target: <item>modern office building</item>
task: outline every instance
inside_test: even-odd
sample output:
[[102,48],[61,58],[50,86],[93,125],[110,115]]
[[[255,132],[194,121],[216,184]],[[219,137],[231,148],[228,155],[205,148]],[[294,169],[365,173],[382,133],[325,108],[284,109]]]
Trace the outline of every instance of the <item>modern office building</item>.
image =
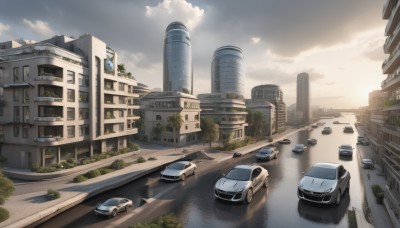
[[286,130],[287,114],[286,109],[286,105],[283,101],[283,93],[279,86],[271,84],[266,84],[268,85],[260,85],[253,88],[252,87],[251,94],[251,99],[254,100],[263,100],[271,102],[275,107],[276,125],[275,123],[276,128],[276,132],[281,132]]
[[[399,127],[400,119],[400,50],[400,1],[394,0],[385,0],[383,8],[383,19],[388,19],[385,31],[385,36],[387,36],[384,46],[384,52],[390,56],[382,63],[383,74],[387,75],[386,79],[381,84],[381,91],[388,93],[382,110],[385,122],[382,128],[383,137],[382,160],[382,165],[383,171],[389,184],[385,188],[385,204],[388,209],[393,209],[397,215],[400,215],[400,129]],[[400,223],[396,223],[394,227],[400,227]]]
[[297,75],[297,87],[296,108],[297,112],[300,116],[300,120],[299,124],[310,124],[312,121],[312,113],[311,106],[310,93],[310,89],[309,74],[304,72]]
[[[201,112],[199,101],[195,96],[181,92],[171,91],[164,92],[152,92],[148,94],[140,99],[140,109],[143,114],[145,133],[149,142],[172,146],[179,146],[179,147],[195,143],[199,140],[199,133],[201,132],[200,125],[200,110]],[[173,130],[170,126],[169,119],[173,114],[180,114],[183,121],[181,128],[175,132],[175,138],[176,142],[174,144],[174,139]]]
[[0,43],[0,154],[8,159],[8,165],[12,167],[27,168],[34,166],[48,166],[64,161],[69,158],[77,160],[83,159],[102,152],[126,148],[130,137],[137,132],[134,123],[139,117],[134,115],[134,110],[139,108],[137,100],[139,96],[132,91],[133,87],[137,85],[137,81],[131,76],[118,73],[114,66],[118,63],[118,54],[105,43],[92,35],[85,34],[76,39],[65,36],[56,36],[50,39],[36,43],[29,43],[14,41]]
[[368,117],[366,119],[366,131],[368,132],[370,143],[370,147],[372,148],[373,154],[372,158],[376,163],[382,164],[382,159],[381,152],[382,144],[383,140],[382,129],[385,123],[383,113],[382,111],[384,107],[384,103],[387,97],[387,93],[383,92],[380,90],[376,90],[369,93]]
[[244,96],[244,70],[243,61],[244,57],[241,49],[237,47],[233,46],[224,46],[217,49],[214,53],[212,62],[211,73],[211,93],[235,93]]
[[263,131],[262,131],[264,136],[268,136],[271,137],[276,128],[276,115],[275,106],[271,103],[267,101],[263,100],[256,100],[246,99],[245,101],[246,109],[250,110],[254,112],[258,112],[262,113],[265,119],[265,125]]
[[215,120],[215,121],[219,126],[219,133],[221,139],[221,135],[228,132],[231,136],[230,141],[239,140],[245,138],[245,127],[247,126],[246,119],[247,114],[246,109],[244,98],[242,95],[231,93],[216,93],[214,94],[199,94],[198,97],[200,100],[201,113],[202,117],[209,117]]
[[166,33],[164,43],[163,88],[164,91],[177,91],[186,93],[193,94],[193,76],[192,67],[191,44],[190,38],[188,30],[186,26],[180,22],[173,22],[168,25],[166,29]]

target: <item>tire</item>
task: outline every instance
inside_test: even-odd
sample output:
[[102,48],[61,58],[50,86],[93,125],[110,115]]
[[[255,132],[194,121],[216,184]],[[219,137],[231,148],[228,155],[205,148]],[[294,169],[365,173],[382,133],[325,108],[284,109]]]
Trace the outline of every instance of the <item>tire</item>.
[[110,216],[115,217],[117,214],[117,210],[115,208],[112,212],[112,215]]
[[336,196],[335,205],[339,205],[341,200],[341,191],[339,190]]
[[181,175],[181,180],[184,181],[186,179],[186,175],[184,174]]
[[275,154],[274,159],[277,159],[277,154]]
[[349,181],[346,189],[349,193],[350,190],[350,181]]
[[125,206],[125,212],[129,212],[128,211],[131,206],[130,205],[126,205],[128,206]]
[[197,170],[196,167],[193,171],[193,175],[195,175]]
[[250,188],[247,192],[245,201],[249,204],[252,200],[253,196],[253,190]]
[[263,187],[267,188],[269,183],[269,177],[266,177],[263,183]]

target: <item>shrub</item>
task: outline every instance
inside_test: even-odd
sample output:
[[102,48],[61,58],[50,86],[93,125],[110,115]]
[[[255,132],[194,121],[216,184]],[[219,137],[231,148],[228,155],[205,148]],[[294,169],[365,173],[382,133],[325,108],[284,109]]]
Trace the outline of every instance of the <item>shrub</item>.
[[376,198],[378,204],[382,204],[383,203],[384,195],[383,191],[380,185],[373,185],[371,186],[372,190],[372,191]]
[[157,160],[157,158],[155,157],[149,157],[148,160]]
[[73,158],[69,158],[65,161],[68,163],[75,163],[75,160]]
[[182,228],[183,226],[179,221],[176,216],[172,214],[168,214],[160,217],[154,221],[150,223],[142,224],[137,224],[129,226],[131,228],[145,228],[152,227],[167,228],[171,227],[178,228]]
[[128,149],[127,148],[123,148],[118,151],[120,152],[118,153],[123,154],[128,152]]
[[101,174],[101,175],[105,175],[105,174],[113,172],[115,170],[108,168],[100,168],[99,170]]
[[126,164],[125,163],[123,160],[119,159],[115,160],[111,165],[110,168],[115,170],[122,169],[124,168]]
[[5,176],[4,176],[2,172],[0,170],[0,205],[4,204],[5,200],[12,194],[15,189],[15,186],[13,182]]
[[146,162],[146,159],[143,157],[138,157],[137,160],[138,163],[141,163]]
[[63,162],[61,163],[62,167],[62,168],[67,169],[73,168],[77,165],[75,163]]
[[97,169],[93,169],[95,170],[91,170],[85,173],[84,176],[90,179],[93,178],[94,178],[101,175],[100,171]]
[[76,176],[73,180],[74,183],[79,183],[87,180],[88,178],[83,175],[80,175]]
[[134,143],[128,142],[128,148],[132,151],[136,151],[140,149],[140,146],[139,145]]
[[269,137],[268,140],[268,142],[273,142],[273,138],[271,137]]
[[60,198],[61,194],[57,191],[52,189],[48,189],[47,192],[47,197],[51,200],[57,199]]
[[48,166],[46,167],[38,167],[35,171],[38,173],[49,173],[54,172],[58,170],[58,168],[53,166]]
[[0,223],[8,219],[9,217],[9,212],[5,209],[1,207],[0,208]]

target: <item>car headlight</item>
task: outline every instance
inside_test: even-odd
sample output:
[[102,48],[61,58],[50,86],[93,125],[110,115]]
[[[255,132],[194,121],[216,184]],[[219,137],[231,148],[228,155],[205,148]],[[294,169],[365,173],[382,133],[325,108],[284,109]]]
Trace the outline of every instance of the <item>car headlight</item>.
[[243,188],[238,188],[240,189],[237,189],[234,191],[238,193],[243,191],[245,189]]
[[334,188],[330,188],[326,190],[325,189],[324,193],[330,193],[333,189]]

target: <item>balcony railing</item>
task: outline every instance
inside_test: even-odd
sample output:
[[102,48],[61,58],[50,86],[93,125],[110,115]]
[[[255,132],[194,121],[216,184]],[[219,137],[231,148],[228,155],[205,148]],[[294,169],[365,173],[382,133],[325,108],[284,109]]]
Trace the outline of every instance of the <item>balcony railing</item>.
[[62,102],[63,100],[62,98],[52,97],[36,97],[35,96],[34,101],[39,102]]
[[383,7],[382,15],[383,19],[388,19],[390,16],[391,10],[395,1],[396,0],[385,0]]
[[62,82],[63,80],[64,79],[59,77],[53,76],[38,76],[33,79],[36,81],[55,81]]
[[400,12],[398,12],[399,3],[398,1],[394,7],[393,7],[389,17],[387,25],[385,29],[385,34],[387,35],[392,34],[393,30],[393,26],[396,21],[397,23],[397,20],[396,20]]
[[399,215],[400,213],[400,198],[399,194],[392,190],[394,189],[388,185],[386,185],[385,188],[384,192],[385,200],[386,198],[388,202],[392,208],[393,209],[394,209],[396,213],[395,214]]
[[35,141],[41,143],[48,143],[55,142],[63,140],[64,139],[60,136],[49,136],[45,137],[39,137],[35,138]]
[[34,121],[45,122],[54,122],[60,121],[64,120],[60,117],[34,117]]

